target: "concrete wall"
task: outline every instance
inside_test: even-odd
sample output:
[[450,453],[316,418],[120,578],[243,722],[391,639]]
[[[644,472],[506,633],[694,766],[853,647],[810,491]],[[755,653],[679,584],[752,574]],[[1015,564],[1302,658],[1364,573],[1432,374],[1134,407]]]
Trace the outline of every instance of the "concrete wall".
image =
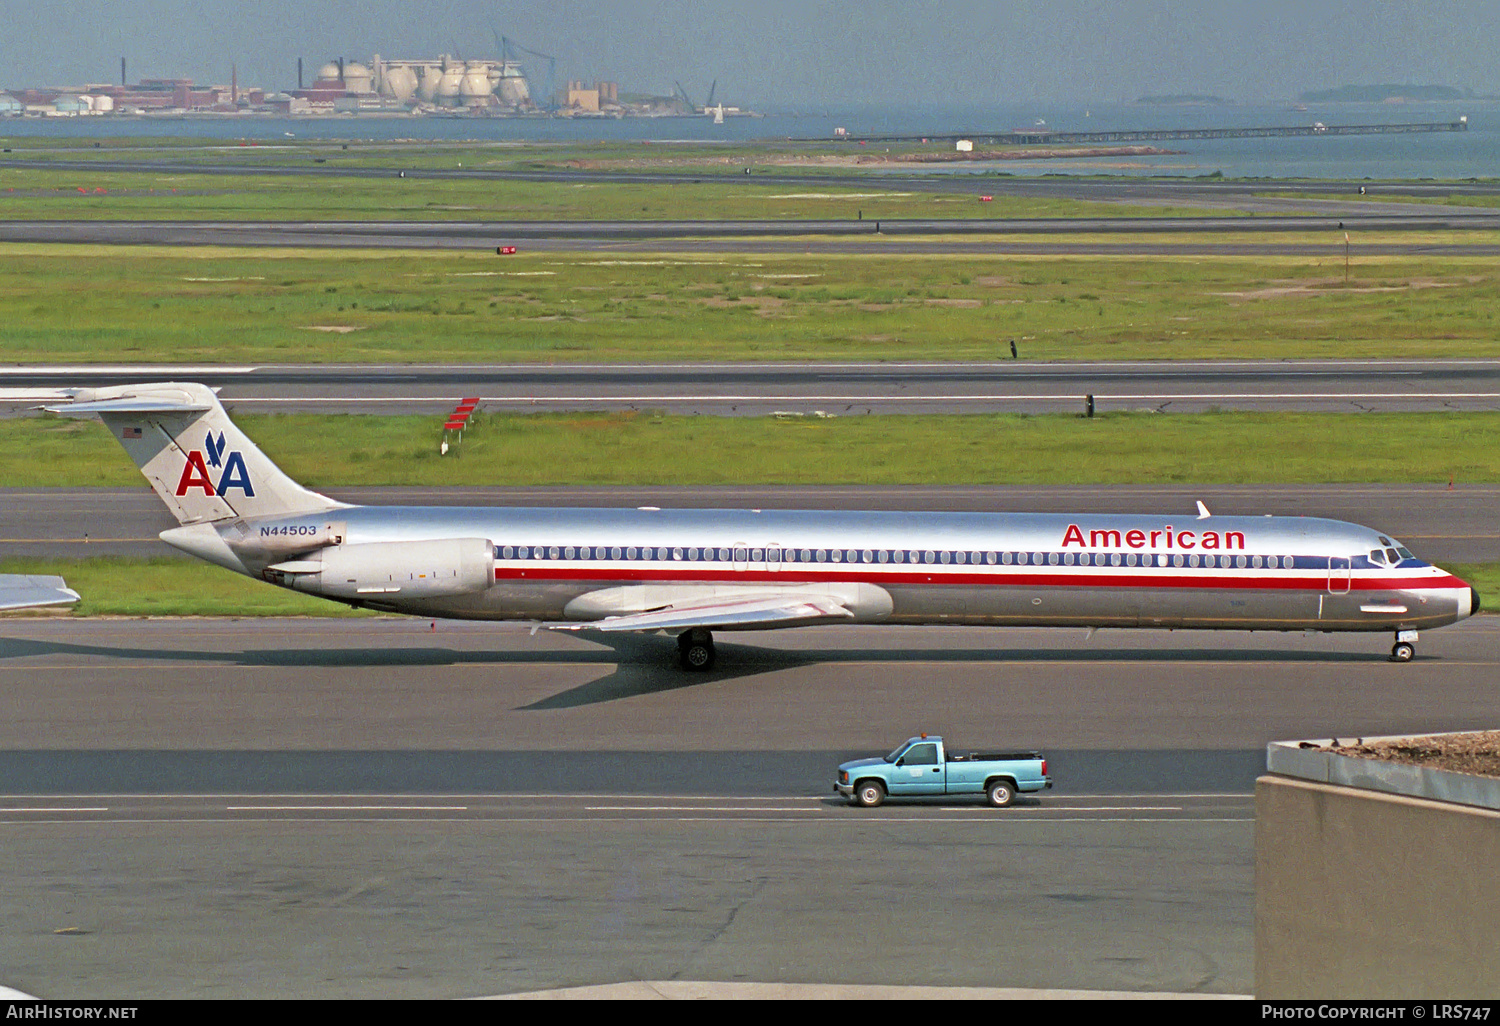
[[1332,998],[1500,998],[1500,811],[1268,775],[1256,781],[1256,834],[1255,995],[1267,999]]

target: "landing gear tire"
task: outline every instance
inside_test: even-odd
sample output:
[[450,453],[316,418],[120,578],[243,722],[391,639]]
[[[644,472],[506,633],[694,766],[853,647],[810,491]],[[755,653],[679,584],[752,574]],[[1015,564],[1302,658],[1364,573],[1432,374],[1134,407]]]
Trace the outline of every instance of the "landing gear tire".
[[1405,642],[1401,642],[1394,645],[1391,651],[1390,661],[1400,663],[1406,663],[1412,661],[1415,654],[1415,650],[1412,644]]
[[857,786],[854,793],[854,800],[857,805],[868,808],[878,807],[884,802],[886,795],[885,788],[877,781],[862,781]]
[[679,659],[683,669],[695,672],[707,672],[713,668],[715,661],[715,649],[710,631],[687,631],[678,637]]
[[1007,781],[1002,780],[991,782],[986,789],[986,796],[989,803],[992,807],[1002,808],[1010,806],[1015,798],[1015,788]]

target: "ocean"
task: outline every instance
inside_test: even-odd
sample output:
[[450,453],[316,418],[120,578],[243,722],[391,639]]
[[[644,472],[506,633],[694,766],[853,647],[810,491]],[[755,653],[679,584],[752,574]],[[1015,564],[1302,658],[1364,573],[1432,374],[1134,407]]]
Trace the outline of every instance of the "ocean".
[[[223,116],[38,118],[0,118],[0,138],[57,139],[153,138],[200,139],[211,142],[311,140],[344,141],[658,141],[720,143],[797,138],[831,138],[840,126],[852,134],[946,134],[1046,127],[1055,131],[1328,125],[1455,121],[1466,115],[1468,132],[1364,136],[1328,136],[1166,141],[1154,145],[1175,151],[1164,155],[1012,161],[933,166],[931,173],[1089,174],[1295,178],[1456,179],[1500,177],[1500,101],[1475,101],[1446,103],[1376,104],[1311,104],[1303,111],[1286,104],[1183,105],[1115,104],[1088,107],[1002,104],[952,109],[908,110],[868,107],[809,112],[781,111],[753,117],[731,117],[716,125],[707,117],[596,119],[493,118],[347,115],[319,117]],[[918,169],[904,164],[902,175]]]

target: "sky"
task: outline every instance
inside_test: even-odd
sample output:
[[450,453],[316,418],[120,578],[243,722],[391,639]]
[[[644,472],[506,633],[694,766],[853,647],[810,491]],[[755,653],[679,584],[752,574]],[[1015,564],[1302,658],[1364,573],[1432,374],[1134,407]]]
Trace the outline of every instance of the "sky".
[[1146,94],[1201,93],[1247,102],[1289,99],[1303,91],[1347,84],[1436,84],[1500,95],[1500,3],[1326,0],[991,0],[753,0],[552,0],[522,4],[491,0],[429,0],[421,4],[388,0],[265,0],[223,8],[188,0],[0,0],[0,88],[118,82],[120,56],[128,58],[128,78],[189,77],[200,83],[228,83],[233,63],[242,86],[296,87],[296,58],[303,57],[309,83],[319,65],[333,58],[495,56],[494,31],[558,58],[557,79],[616,80],[624,91],[668,93],[679,79],[699,103],[717,78],[722,101],[769,111],[815,111],[877,106],[905,109],[1025,102],[1075,103],[1129,101]]

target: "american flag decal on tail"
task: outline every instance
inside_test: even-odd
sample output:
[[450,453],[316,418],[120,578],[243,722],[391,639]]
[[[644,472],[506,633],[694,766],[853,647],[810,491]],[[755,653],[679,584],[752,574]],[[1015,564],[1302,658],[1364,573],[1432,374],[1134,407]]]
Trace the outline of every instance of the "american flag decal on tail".
[[122,431],[122,437],[126,439],[138,439],[142,438],[142,429],[139,427],[125,427]]

